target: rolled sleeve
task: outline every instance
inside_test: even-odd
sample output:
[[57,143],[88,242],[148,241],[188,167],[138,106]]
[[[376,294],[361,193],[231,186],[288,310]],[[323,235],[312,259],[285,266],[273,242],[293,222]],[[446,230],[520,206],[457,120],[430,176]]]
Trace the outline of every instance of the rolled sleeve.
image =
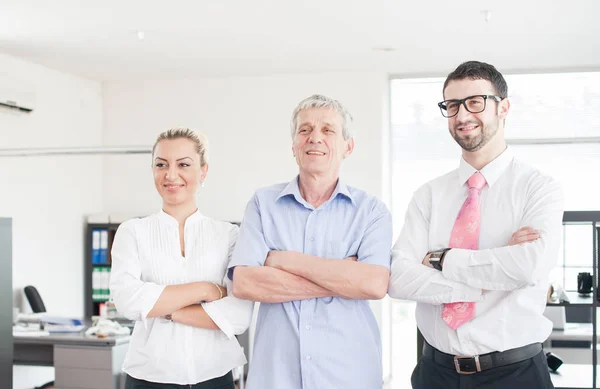
[[[232,282],[226,275],[223,280],[223,284],[227,287],[228,294],[225,298],[206,303],[202,303],[204,310],[220,329],[229,339],[246,331],[251,322],[254,303],[250,301],[238,299],[232,295]],[[237,226],[232,226],[229,236],[230,241],[228,259],[231,259],[237,240],[239,230]]]
[[391,215],[384,203],[378,202],[374,208],[372,213],[376,215],[367,228],[364,234],[357,253],[359,262],[383,266],[389,270],[391,263],[392,231],[392,220]]
[[256,193],[248,203],[238,237],[228,268],[228,279],[233,280],[233,269],[237,266],[263,266],[270,249],[266,243],[263,230],[260,209],[260,205]]
[[142,281],[141,278],[141,266],[139,258],[137,242],[134,225],[135,219],[122,224],[117,231],[113,244],[111,252],[112,260],[112,265],[110,283],[110,291],[116,307],[119,313],[131,320],[144,321],[158,300],[163,291],[166,286]]
[[207,303],[201,303],[205,311],[226,336],[230,339],[235,335],[243,334],[250,325],[252,317],[254,302],[246,300],[239,299],[230,294],[231,288],[231,281],[227,279],[228,296],[222,299]]

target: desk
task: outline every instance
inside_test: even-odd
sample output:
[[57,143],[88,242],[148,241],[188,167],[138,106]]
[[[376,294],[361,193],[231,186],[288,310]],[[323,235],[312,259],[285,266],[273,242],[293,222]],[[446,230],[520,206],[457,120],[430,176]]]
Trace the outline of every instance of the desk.
[[546,352],[550,351],[555,353],[562,359],[565,364],[570,364],[591,365],[593,360],[592,345],[592,339],[593,331],[591,323],[567,323],[564,330],[553,330],[548,339],[544,343],[544,348]]
[[[555,387],[560,389],[565,388],[592,388],[592,365],[567,364],[563,364],[556,373],[550,373],[551,379]],[[600,383],[598,378],[596,384]]]
[[131,336],[124,336],[101,338],[87,336],[83,333],[60,333],[47,336],[30,336],[14,335],[13,340],[13,364],[22,365],[55,366],[55,389],[119,389],[121,369]]

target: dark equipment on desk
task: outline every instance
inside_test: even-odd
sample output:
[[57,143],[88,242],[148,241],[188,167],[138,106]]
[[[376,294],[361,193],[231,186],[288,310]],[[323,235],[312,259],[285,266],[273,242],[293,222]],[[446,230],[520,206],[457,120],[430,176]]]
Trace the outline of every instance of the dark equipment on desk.
[[589,295],[592,291],[592,280],[593,282],[592,275],[588,272],[580,272],[582,273],[578,273],[577,282],[577,290],[580,295],[584,295],[585,296]]
[[557,370],[563,363],[562,359],[555,354],[551,352],[547,352],[546,354],[546,358],[548,366],[553,372],[556,372]]

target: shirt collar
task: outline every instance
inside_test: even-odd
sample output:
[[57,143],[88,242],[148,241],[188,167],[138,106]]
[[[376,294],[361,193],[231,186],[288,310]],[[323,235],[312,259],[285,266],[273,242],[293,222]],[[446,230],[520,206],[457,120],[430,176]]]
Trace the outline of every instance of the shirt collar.
[[[157,214],[160,220],[170,225],[177,226],[178,226],[178,221],[173,217],[167,213],[162,209]],[[186,225],[189,223],[194,222],[202,218],[204,216],[199,212],[199,208],[195,212],[186,219],[185,224]]]
[[[285,186],[276,199],[278,200],[283,197],[289,196],[293,196],[296,200],[298,202],[305,205],[309,205],[304,199],[300,193],[298,182],[300,176],[297,176]],[[329,200],[334,199],[338,194],[343,196],[350,200],[353,205],[355,205],[355,201],[350,193],[348,186],[345,184],[338,177],[338,181],[334,190]]]
[[[497,157],[485,166],[480,172],[486,180],[488,186],[492,187],[512,161],[514,157],[511,150],[507,148]],[[466,162],[463,158],[461,158],[458,171],[459,177],[459,183],[462,187],[467,181],[477,170]]]

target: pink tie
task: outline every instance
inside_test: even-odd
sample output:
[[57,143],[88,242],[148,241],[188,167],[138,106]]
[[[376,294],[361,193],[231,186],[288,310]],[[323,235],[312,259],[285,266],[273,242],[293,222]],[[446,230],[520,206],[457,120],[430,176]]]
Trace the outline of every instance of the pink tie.
[[[486,180],[481,173],[476,172],[468,179],[467,183],[469,187],[468,196],[460,210],[456,219],[451,235],[449,245],[450,248],[460,248],[472,250],[477,250],[480,230],[480,220],[479,201],[481,188],[486,184]],[[471,302],[458,302],[454,303],[444,304],[442,312],[442,319],[454,330],[475,317],[475,303]]]

